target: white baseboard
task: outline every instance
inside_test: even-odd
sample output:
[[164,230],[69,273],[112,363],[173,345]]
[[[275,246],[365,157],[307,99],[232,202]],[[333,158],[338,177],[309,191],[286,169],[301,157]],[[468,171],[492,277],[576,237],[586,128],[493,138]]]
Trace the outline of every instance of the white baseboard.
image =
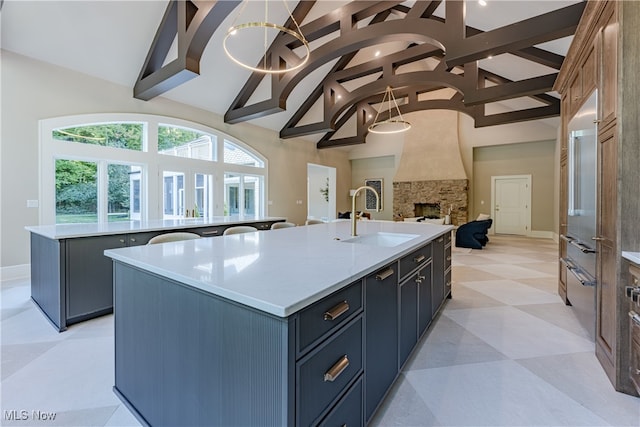
[[557,234],[555,238],[554,237],[555,232],[554,234],[552,231],[536,231],[532,230],[529,234],[529,237],[538,238],[543,238],[554,239],[557,243]]
[[23,265],[18,265],[3,267],[0,268],[0,277],[2,281],[29,278],[31,273],[30,268],[30,264],[21,264]]

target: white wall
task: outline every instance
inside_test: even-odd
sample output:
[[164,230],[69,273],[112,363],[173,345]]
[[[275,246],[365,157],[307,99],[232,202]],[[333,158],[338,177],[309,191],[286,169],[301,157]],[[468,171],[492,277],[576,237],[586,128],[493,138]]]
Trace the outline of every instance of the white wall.
[[[317,150],[314,143],[299,139],[281,140],[276,132],[245,123],[234,125],[224,124],[223,118],[210,112],[158,97],[146,102],[132,98],[132,89],[0,49],[2,65],[1,84],[2,89],[1,110],[1,149],[0,196],[1,224],[0,267],[6,272],[12,267],[29,264],[29,236],[23,227],[38,224],[38,208],[26,208],[26,200],[38,200],[38,121],[46,118],[93,113],[121,112],[155,114],[175,117],[193,121],[218,129],[243,141],[268,158],[270,167],[268,197],[272,203],[267,208],[269,215],[286,217],[295,223],[304,223],[307,215],[307,162],[337,168],[337,192],[347,194],[351,184],[351,168],[346,151],[333,149]],[[348,200],[338,198],[337,210],[349,210]],[[295,200],[302,200],[303,204],[297,204]]]

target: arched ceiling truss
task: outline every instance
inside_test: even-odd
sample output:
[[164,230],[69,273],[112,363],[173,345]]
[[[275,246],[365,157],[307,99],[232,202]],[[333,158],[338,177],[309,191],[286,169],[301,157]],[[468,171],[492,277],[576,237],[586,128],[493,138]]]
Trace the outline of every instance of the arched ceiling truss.
[[[308,62],[301,69],[281,75],[252,74],[226,112],[225,123],[236,123],[262,117],[286,110],[287,99],[295,87],[308,75],[322,65],[337,60],[320,84],[313,90],[279,133],[282,138],[324,133],[316,146],[323,148],[363,143],[386,87],[392,85],[402,113],[432,109],[448,109],[462,112],[473,118],[476,127],[513,123],[556,116],[560,113],[560,100],[550,94],[564,57],[536,47],[542,43],[573,35],[585,6],[583,2],[485,32],[465,25],[464,1],[446,0],[444,18],[432,15],[442,1],[417,1],[410,7],[399,1],[355,1],[302,25],[301,29],[310,44],[330,34],[335,36],[312,49]],[[198,62],[204,48],[203,39],[210,36],[238,2],[192,2],[171,2],[136,86],[136,97],[148,99],[173,87],[198,70],[189,67]],[[516,81],[478,67],[478,60],[503,54],[510,54],[553,70],[543,74]],[[274,65],[292,60],[300,43],[292,37],[281,32],[266,51],[267,61]],[[405,49],[356,64],[352,63],[359,50],[391,42],[401,42]],[[177,34],[180,48],[178,64],[160,68],[158,58],[168,50],[166,34]],[[487,115],[487,104],[523,98],[535,106]],[[270,79],[270,97],[248,104],[263,79]],[[303,22],[315,1],[300,1],[293,12],[297,22]],[[322,102],[322,120],[312,123],[300,123],[317,102]],[[335,134],[355,116],[355,135],[336,139]],[[368,76],[370,81],[356,88],[347,89],[347,83]],[[444,96],[434,100],[436,91]]]

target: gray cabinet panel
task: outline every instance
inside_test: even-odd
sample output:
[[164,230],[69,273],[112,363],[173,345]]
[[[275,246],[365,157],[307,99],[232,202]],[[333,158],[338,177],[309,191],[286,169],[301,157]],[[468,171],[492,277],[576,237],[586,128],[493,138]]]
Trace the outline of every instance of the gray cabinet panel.
[[286,319],[276,318],[119,263],[115,263],[115,301],[116,391],[152,426],[206,426],[293,425],[293,341],[292,324]]
[[433,315],[431,299],[432,287],[432,264],[430,263],[419,271],[418,276],[422,277],[421,281],[418,285],[418,335],[421,336],[426,330],[431,322]]
[[432,310],[434,316],[436,314],[444,300],[445,294],[445,279],[444,275],[445,269],[445,234],[435,239],[432,243],[433,249],[432,262],[433,266],[432,285]]
[[408,276],[412,272],[417,268],[423,265],[431,259],[432,255],[432,244],[428,244],[401,258],[399,264],[400,272],[399,277],[401,281]]
[[310,426],[314,420],[319,419],[323,412],[329,408],[332,401],[336,400],[349,383],[361,374],[363,366],[362,347],[363,325],[362,317],[359,316],[325,342],[320,348],[298,362],[297,372],[298,396],[299,407],[297,413],[297,426]]
[[398,284],[397,263],[394,263],[366,277],[365,282],[365,329],[366,333],[365,360],[365,419],[368,421],[393,382],[398,372],[398,299],[397,288]]
[[310,345],[328,333],[333,329],[341,325],[362,310],[362,279],[353,284],[325,298],[300,312],[298,316],[298,339],[297,341],[299,353],[304,353]]
[[126,247],[127,243],[125,235],[117,235],[113,236],[91,237],[65,240],[67,265],[66,308],[67,323],[71,324],[93,314],[103,314],[109,312],[113,308],[112,285],[112,261],[102,253],[106,248]]
[[418,335],[418,272],[399,286],[399,298],[400,310],[399,317],[400,321],[399,326],[399,356],[398,369],[400,369],[407,359],[415,345],[417,341]]
[[65,296],[66,290],[64,286],[65,280],[65,271],[64,258],[65,247],[56,240],[52,240],[31,232],[30,242],[31,266],[31,297],[57,329],[61,331],[66,330],[66,317],[64,307]]
[[323,427],[364,426],[362,402],[363,402],[363,381],[361,377],[351,388],[347,394],[340,401],[333,410],[319,425]]

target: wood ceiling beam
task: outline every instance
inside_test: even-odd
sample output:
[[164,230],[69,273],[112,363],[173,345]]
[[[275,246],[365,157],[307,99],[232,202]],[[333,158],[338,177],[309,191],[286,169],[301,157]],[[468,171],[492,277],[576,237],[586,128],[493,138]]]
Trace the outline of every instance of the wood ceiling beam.
[[473,61],[483,59],[491,55],[495,56],[504,53],[515,51],[567,36],[572,35],[575,31],[585,6],[587,2],[580,2],[557,10],[509,25],[475,35],[475,36],[453,40],[451,44],[447,45],[447,65],[452,66],[461,65]]
[[[162,94],[199,75],[199,63],[205,47],[213,34],[230,12],[239,4],[241,0],[207,1],[180,1],[172,0],[168,5],[139,75],[134,86],[134,97],[143,100],[148,100]],[[176,59],[164,65],[173,42],[177,38],[178,53]]]
[[475,128],[516,123],[527,121],[553,117],[557,117],[560,113],[560,103],[559,101],[555,104],[527,109],[508,112],[484,116],[474,117]]
[[494,86],[476,89],[465,94],[465,105],[471,105],[484,104],[534,95],[551,91],[558,73],[535,77],[523,80],[505,83]]

